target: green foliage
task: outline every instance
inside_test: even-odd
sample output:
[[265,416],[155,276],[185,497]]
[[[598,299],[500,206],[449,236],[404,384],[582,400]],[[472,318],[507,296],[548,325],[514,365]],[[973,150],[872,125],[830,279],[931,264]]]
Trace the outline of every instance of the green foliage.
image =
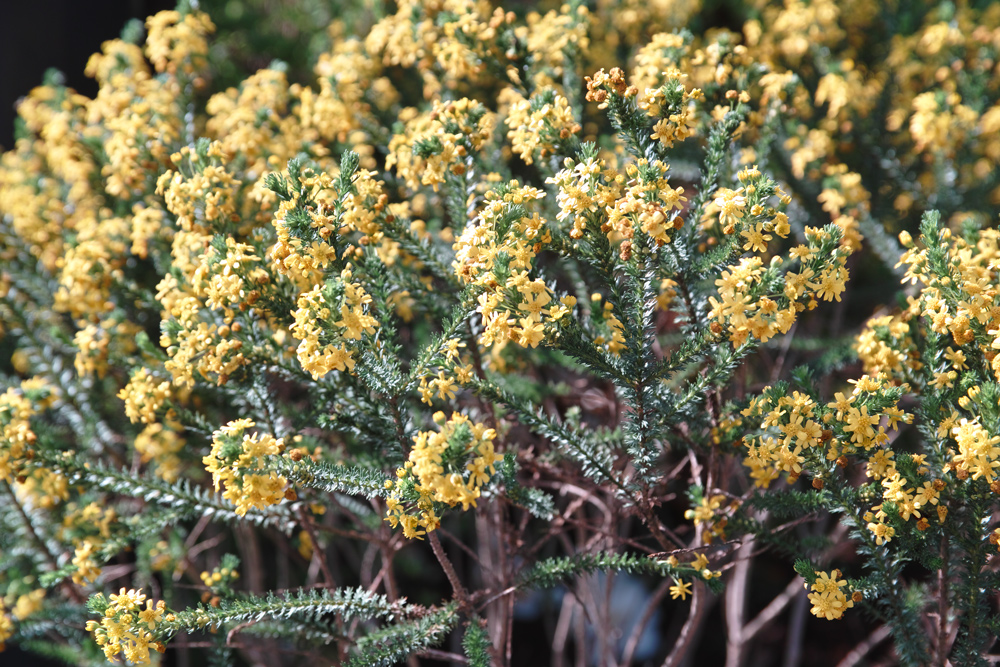
[[391,667],[407,656],[424,648],[436,645],[456,624],[458,617],[454,606],[447,606],[436,611],[429,611],[419,618],[409,621],[394,624],[360,638],[357,643],[358,654],[348,663],[353,667]]
[[398,618],[405,618],[418,612],[416,607],[400,602],[390,602],[385,596],[374,594],[362,589],[348,588],[346,589],[300,590],[281,596],[270,594],[263,597],[249,595],[230,600],[223,600],[217,607],[203,605],[176,613],[174,620],[167,620],[160,625],[161,632],[167,635],[183,630],[202,628],[207,624],[231,627],[244,623],[251,623],[266,619],[303,619],[319,623],[332,623],[334,613],[345,619],[358,618],[365,619],[384,618],[391,621]]
[[676,568],[663,561],[633,554],[605,553],[579,554],[574,556],[552,558],[539,561],[522,574],[519,583],[520,588],[540,588],[551,587],[564,580],[584,574],[588,574],[601,570],[606,570],[667,576],[676,572]]
[[489,653],[491,645],[485,631],[481,626],[477,618],[471,618],[466,628],[462,643],[465,655],[471,667],[491,667],[492,662]]

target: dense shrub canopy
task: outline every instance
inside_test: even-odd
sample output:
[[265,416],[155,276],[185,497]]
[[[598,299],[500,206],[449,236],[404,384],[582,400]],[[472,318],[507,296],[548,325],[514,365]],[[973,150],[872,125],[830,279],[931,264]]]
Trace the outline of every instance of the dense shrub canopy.
[[[300,659],[374,666],[421,658],[484,665],[678,663],[689,655],[734,666],[807,656],[808,664],[853,664],[871,652],[904,664],[985,664],[1000,629],[997,609],[1000,471],[1000,235],[994,225],[1000,189],[1000,9],[992,3],[759,0],[702,8],[697,0],[595,1],[509,10],[484,0],[350,4],[316,24],[330,8],[317,0],[286,8],[255,1],[239,6],[250,32],[217,30],[213,18],[234,21],[233,3],[182,4],[104,44],[85,69],[101,88],[91,100],[51,79],[20,101],[17,144],[0,158],[0,591],[0,638],[75,664],[158,662],[166,649],[195,650],[215,664],[290,664]],[[269,49],[287,60],[245,69]]]

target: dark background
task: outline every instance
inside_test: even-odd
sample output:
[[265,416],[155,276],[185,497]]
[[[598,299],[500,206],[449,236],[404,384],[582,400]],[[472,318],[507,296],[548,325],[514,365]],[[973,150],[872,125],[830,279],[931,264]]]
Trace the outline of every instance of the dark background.
[[102,42],[119,36],[123,26],[131,18],[142,19],[161,10],[174,8],[177,0],[0,0],[0,148],[12,148],[16,102],[34,87],[41,84],[44,73],[49,67],[63,71],[68,86],[92,98],[97,92],[96,82],[84,76],[83,71],[89,56],[100,49]]

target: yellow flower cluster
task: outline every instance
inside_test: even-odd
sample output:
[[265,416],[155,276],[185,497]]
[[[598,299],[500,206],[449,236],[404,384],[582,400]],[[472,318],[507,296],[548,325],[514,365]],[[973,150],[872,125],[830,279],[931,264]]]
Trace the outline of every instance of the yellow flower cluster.
[[[523,41],[525,49],[537,62],[531,83],[537,88],[562,84],[569,53],[586,52],[590,44],[588,29],[593,19],[586,4],[564,3],[558,11],[552,10],[542,15],[536,12],[529,12],[525,17],[525,26],[516,28],[514,32],[519,41]],[[507,73],[514,83],[519,83],[520,76],[512,76],[509,67]]]
[[[338,189],[338,179],[325,172],[317,175],[310,170],[299,171],[293,178],[292,197],[280,204],[272,222],[277,238],[269,253],[274,272],[288,277],[303,291],[315,286],[338,259],[337,243],[351,232],[355,233],[352,239],[359,246],[375,246],[380,258],[389,266],[402,254],[397,241],[386,236],[382,227],[385,217],[409,208],[404,205],[387,205],[387,196],[383,191],[383,182],[374,178],[375,172],[360,169],[354,172],[348,191]],[[346,259],[360,250],[355,245],[346,245],[339,258]]]
[[513,89],[507,89],[511,102],[506,118],[505,123],[509,128],[507,135],[514,153],[518,154],[526,164],[533,164],[536,159],[546,160],[581,130],[581,126],[574,117],[574,112],[567,98],[550,88],[535,91],[527,100]]
[[672,242],[671,234],[682,227],[683,221],[680,215],[686,201],[683,187],[672,187],[666,177],[669,166],[659,160],[650,164],[645,160],[641,160],[636,164],[627,165],[626,172],[630,179],[627,186],[613,205],[606,208],[607,221],[602,228],[612,242],[620,241],[620,256],[626,262],[636,250],[645,246],[632,241],[638,228],[659,246]]
[[[515,18],[514,14],[498,7],[489,15],[489,3],[470,0],[453,0],[443,3],[445,12],[456,12],[453,18],[443,24],[439,40],[433,43],[431,50],[439,66],[444,70],[446,83],[453,85],[458,80],[479,75],[485,68],[485,62],[503,57],[497,48],[496,33],[505,31]],[[488,16],[488,21],[482,20]]]
[[[950,366],[956,373],[965,369],[967,359],[981,355],[990,366],[996,378],[1000,380],[1000,291],[998,284],[1000,270],[1000,231],[993,229],[978,230],[973,240],[952,234],[950,228],[927,228],[921,245],[916,245],[908,233],[901,234],[900,240],[907,248],[899,263],[907,266],[904,281],[922,284],[919,299],[911,302],[911,307],[899,317],[905,322],[917,315],[925,317],[932,332],[943,336],[949,336],[957,349],[949,348],[947,358]],[[877,346],[871,354],[861,356],[866,365],[886,364],[890,359],[882,358],[893,353]],[[897,347],[897,353],[909,355],[909,348]],[[932,365],[938,376],[942,370]],[[900,331],[902,326],[892,321]],[[879,323],[867,327],[873,330]],[[900,344],[906,341],[892,341]]]
[[890,386],[887,377],[883,375],[871,376],[865,375],[853,382],[856,386],[849,397],[840,392],[835,393],[834,400],[826,406],[834,411],[830,417],[824,417],[824,423],[837,425],[843,433],[843,440],[831,441],[828,458],[835,458],[841,454],[856,452],[860,448],[868,451],[877,446],[883,446],[889,440],[884,427],[880,425],[883,417],[887,420],[888,426],[894,431],[900,422],[911,423],[912,415],[905,413],[899,409],[895,400],[878,410],[870,409],[869,402]]
[[283,165],[294,156],[294,146],[311,143],[316,147],[309,152],[322,154],[318,131],[288,111],[294,97],[284,72],[272,69],[261,69],[242,82],[238,90],[234,88],[213,95],[205,106],[209,118],[206,125],[207,134],[218,139],[221,154],[238,155],[247,162],[247,174],[252,179],[260,176],[275,165]]
[[[698,88],[688,90],[684,83],[688,76],[675,68],[671,68],[655,74],[651,83],[661,84],[657,87],[646,87],[640,90],[637,100],[638,105],[650,118],[655,119],[652,136],[665,148],[672,148],[676,142],[685,140],[696,135],[698,122],[696,103],[705,101],[704,93]],[[637,62],[637,68],[633,75],[634,82],[645,79],[641,63]],[[749,96],[744,92],[744,102],[749,100]],[[666,38],[679,38],[673,35]]]
[[540,279],[531,279],[534,258],[544,245],[551,241],[551,234],[537,213],[528,215],[525,207],[529,202],[542,198],[545,193],[513,181],[486,194],[486,204],[479,214],[478,224],[468,226],[454,244],[456,257],[453,266],[460,279],[478,287],[478,308],[483,329],[479,342],[486,347],[494,346],[494,354],[510,340],[524,347],[537,347],[545,338],[545,322],[555,322],[564,316],[573,303],[566,299],[554,306],[553,291]]
[[167,424],[157,422],[149,423],[136,437],[134,443],[135,450],[139,453],[143,463],[156,462],[155,473],[167,482],[172,482],[178,479],[182,471],[181,460],[178,455],[183,450],[185,442],[180,433],[180,425],[167,421]]
[[366,335],[373,335],[378,323],[366,310],[371,298],[359,283],[352,282],[351,268],[345,268],[338,279],[327,282],[299,295],[296,309],[293,313],[295,321],[290,328],[292,335],[300,341],[296,351],[299,362],[315,379],[319,379],[332,370],[353,371],[356,360],[350,341],[357,341]]
[[[605,347],[611,354],[618,355],[625,347],[624,326],[614,312],[614,306],[611,302],[606,300],[600,308],[596,307],[604,297],[601,293],[596,292],[591,295],[592,308],[591,312],[592,322],[599,333],[595,336],[593,341],[595,345]],[[575,305],[575,297],[570,296],[563,299],[568,308]]]
[[183,130],[183,114],[181,84],[175,77],[153,77],[139,47],[116,39],[102,44],[102,51],[91,56],[85,73],[95,79],[101,87],[89,110],[90,119],[103,123],[107,131],[103,137],[104,150],[108,160],[101,170],[106,180],[104,188],[108,194],[125,199],[141,199],[148,195],[155,180],[155,171],[148,169],[150,164],[169,165],[170,148],[181,139]]
[[76,245],[67,248],[64,256],[59,263],[61,269],[60,288],[55,297],[55,308],[60,311],[67,312],[74,318],[96,320],[113,309],[114,304],[110,299],[110,288],[116,282],[121,280],[129,239],[129,226],[125,219],[114,217],[108,217],[99,221],[93,220],[84,221],[78,228]]
[[[59,395],[55,387],[42,377],[34,377],[22,381],[19,387],[10,387],[0,394],[0,479],[12,482],[20,477],[23,464],[32,457],[37,436],[30,422],[32,417],[54,404]],[[34,474],[48,475],[48,471],[35,469]]]
[[374,56],[380,55],[384,65],[417,66],[423,81],[424,94],[428,99],[439,93],[443,87],[454,88],[465,82],[478,86],[494,82],[498,71],[515,85],[529,82],[522,80],[521,53],[530,53],[535,66],[531,68],[530,83],[539,88],[561,83],[568,56],[588,47],[589,13],[586,6],[563,5],[559,11],[549,11],[544,15],[528,11],[522,25],[516,25],[516,15],[483,0],[447,0],[431,3],[406,0],[397,3],[397,12],[386,17],[373,26],[365,41],[366,50]]
[[571,158],[564,159],[564,168],[546,182],[558,186],[557,203],[560,209],[556,219],[561,222],[568,220],[572,221],[572,228],[569,232],[569,236],[574,239],[582,239],[585,233],[608,233],[610,229],[600,230],[596,222],[609,208],[613,210],[616,202],[622,194],[625,177],[612,169],[607,169],[606,160],[590,157],[577,162]]
[[112,534],[113,527],[117,525],[119,518],[117,511],[113,508],[103,506],[95,501],[81,507],[74,503],[69,503],[61,525],[57,532],[58,538],[73,545],[74,551],[71,563],[76,568],[72,575],[73,581],[78,584],[93,582],[102,573],[98,561],[103,558],[100,551]]
[[492,138],[496,122],[494,114],[478,101],[463,98],[455,101],[435,102],[430,112],[419,114],[414,109],[400,115],[406,123],[405,132],[394,136],[389,143],[389,154],[386,160],[386,169],[394,167],[399,177],[404,180],[410,189],[416,191],[422,185],[430,185],[436,192],[449,176],[462,176],[469,170],[471,157]]
[[[102,193],[90,186],[99,169],[90,152],[84,148],[83,135],[72,130],[85,124],[88,100],[82,96],[58,91],[50,87],[37,87],[18,105],[18,113],[26,127],[37,139],[19,141],[14,150],[4,153],[0,166],[0,207],[10,219],[10,240],[7,231],[0,232],[7,245],[20,239],[31,256],[36,257],[47,272],[55,271],[64,253],[64,230],[72,230],[81,224],[93,224],[102,205]],[[39,172],[46,174],[50,178],[37,178]]]
[[221,567],[213,570],[212,572],[204,571],[199,575],[202,582],[208,587],[212,587],[220,585],[239,578],[239,572],[226,567]]
[[[94,375],[102,379],[108,371],[108,360],[112,341],[119,341],[126,340],[126,336],[116,336],[112,339],[112,334],[104,328],[103,324],[111,324],[106,320],[102,325],[89,324],[78,330],[74,337],[74,344],[77,350],[74,361],[74,366],[78,374],[82,377]],[[123,322],[115,326],[116,334],[132,329],[129,323]]]
[[169,358],[164,364],[164,369],[172,375],[174,385],[189,388],[194,387],[196,371],[202,379],[213,380],[221,385],[226,384],[230,375],[250,362],[242,353],[243,341],[230,335],[240,332],[243,326],[238,322],[228,325],[219,325],[202,321],[201,301],[196,296],[177,290],[177,280],[169,273],[159,284],[158,296],[166,309],[163,313],[170,315],[161,331],[160,344],[167,352]]
[[[253,291],[268,281],[268,273],[260,266],[254,264],[260,261],[260,257],[255,256],[253,246],[235,241],[232,237],[226,237],[224,252],[214,247],[204,255],[201,262],[191,278],[192,288],[195,296],[202,298],[209,309],[223,312],[223,321],[227,324],[232,324],[236,310],[246,311],[259,297],[260,292]],[[216,355],[222,357],[224,353]]]
[[[893,143],[914,187],[901,187],[895,195],[895,207],[904,214],[928,201],[942,188],[975,189],[993,170],[1000,155],[1000,111],[994,83],[995,69],[1000,17],[995,8],[958,5],[950,12],[926,12],[912,30],[892,36],[888,57],[874,61],[865,57],[864,39],[881,31],[878,5],[860,0],[809,2],[796,1],[767,5],[758,17],[743,25],[744,41],[755,61],[770,69],[761,82],[785,79],[780,95],[788,97],[798,115],[806,121],[787,142],[796,176],[819,179],[830,166],[839,165],[854,146],[839,139],[863,122],[882,99],[890,100],[884,126],[879,127],[886,143]],[[936,160],[960,157],[961,167],[947,175],[932,166]],[[995,183],[986,183],[995,202],[1000,192]],[[801,81],[817,80],[812,92],[805,89]]]
[[[821,407],[808,395],[794,390],[789,396],[779,388],[768,388],[742,411],[743,417],[760,418],[761,435],[747,435],[743,440],[749,451],[743,463],[749,467],[756,485],[765,488],[784,471],[792,482],[801,474],[807,462],[812,473],[822,478],[823,461],[834,461],[846,465],[848,455],[878,447],[880,452],[888,441],[888,434],[880,422],[885,418],[889,428],[895,430],[900,422],[910,423],[912,416],[897,408],[898,399],[889,398],[884,392],[889,388],[885,377],[864,376],[855,382],[855,389],[849,397],[837,391],[834,401]],[[877,462],[869,469],[881,470]]]
[[[953,158],[959,150],[968,151],[967,166],[958,176],[963,185],[983,177],[995,162],[1000,145],[994,135],[1000,121],[1000,105],[988,106],[977,92],[962,84],[973,78],[985,80],[992,76],[993,65],[1000,28],[996,11],[980,12],[962,6],[949,21],[930,14],[921,29],[894,42],[889,62],[894,65],[892,110],[888,120],[889,129],[909,138],[917,153],[942,154]],[[934,187],[929,173],[921,178],[929,187]]]
[[89,540],[99,545],[110,536],[112,525],[116,523],[118,519],[117,511],[112,507],[106,507],[95,501],[81,507],[74,503],[69,505],[59,533],[60,539],[69,539],[67,532],[76,541],[81,533]]
[[590,52],[593,54],[592,61],[600,56],[607,56],[606,50],[625,44],[644,43],[647,39],[667,35],[689,24],[691,18],[701,7],[701,0],[597,0],[591,23],[593,42]]
[[199,12],[187,12],[183,14],[177,11],[162,11],[146,20],[146,26],[148,33],[146,41],[146,54],[156,71],[162,73],[192,75],[200,71],[205,67],[208,50],[207,36],[214,32],[215,26],[206,14]]
[[45,509],[52,509],[69,498],[70,494],[69,480],[61,473],[48,467],[32,467],[28,474],[18,479],[19,483],[14,488],[20,500]]
[[[918,465],[917,474],[921,478],[911,479],[903,477],[896,467],[893,450],[879,450],[869,458],[866,472],[867,476],[876,480],[881,480],[883,501],[893,503],[900,518],[904,521],[909,521],[913,517],[917,518],[916,526],[919,531],[929,529],[929,520],[923,516],[921,509],[925,512],[935,505],[938,521],[943,523],[946,518],[948,509],[945,504],[939,504],[941,492],[946,488],[947,484],[943,479],[924,479],[929,469],[924,463],[926,457],[922,455],[910,455],[911,462]],[[877,545],[889,543],[895,536],[896,530],[885,521],[888,517],[883,503],[874,506],[862,516],[867,528],[873,535]]]
[[935,92],[928,91],[915,97],[912,103],[912,113],[909,123],[909,130],[916,152],[939,151],[952,158],[957,149],[961,147],[967,135],[975,130],[978,114],[970,107],[961,103],[961,96],[953,92],[943,99]]
[[0,397],[0,426],[2,430],[0,437],[0,477],[10,483],[19,472],[21,466],[36,440],[36,436],[30,424],[30,418],[35,412],[30,400],[19,391],[9,387]]
[[[102,649],[107,659],[111,661],[120,656],[132,664],[141,665],[151,664],[150,649],[162,653],[165,649],[164,644],[156,639],[154,633],[159,625],[163,622],[166,610],[165,604],[162,600],[155,603],[140,591],[122,588],[119,593],[110,595],[108,603],[104,601],[103,595],[98,594],[97,600],[106,604],[102,619],[98,621],[87,621],[86,630],[93,633],[96,642]],[[147,602],[144,609],[141,605],[143,601]]]
[[79,585],[89,582],[94,582],[101,573],[101,570],[93,559],[95,555],[95,546],[93,542],[85,540],[81,545],[75,549],[74,556],[71,562],[76,569],[72,576],[73,582]]
[[1000,467],[1000,435],[992,435],[976,420],[971,420],[964,418],[953,428],[952,435],[957,444],[958,450],[952,459],[959,474],[965,473],[970,475],[973,480],[983,478],[988,482],[993,482],[997,477],[995,469]]
[[439,427],[439,431],[421,431],[414,438],[414,445],[403,468],[398,469],[396,482],[387,481],[385,485],[393,491],[387,501],[387,519],[394,528],[401,525],[406,538],[419,538],[427,532],[435,530],[440,522],[438,504],[454,507],[460,503],[465,511],[471,506],[475,507],[483,486],[489,482],[495,472],[495,464],[498,459],[493,444],[496,434],[494,430],[459,413],[454,413],[447,421],[443,412],[436,412],[434,418]]
[[11,612],[11,616],[16,620],[21,621],[26,619],[42,609],[44,599],[47,590],[39,588],[26,593],[19,595]]
[[[981,416],[995,411],[995,406],[984,404],[983,386],[959,382],[959,377],[991,371],[1000,379],[1000,364],[996,350],[1000,349],[1000,301],[996,286],[1000,236],[993,228],[958,237],[931,218],[925,219],[920,246],[905,232],[900,240],[907,249],[900,261],[908,267],[903,281],[921,283],[920,292],[901,313],[872,318],[858,337],[856,346],[866,371],[884,373],[896,383],[906,382],[939,395],[944,399],[936,414],[936,436],[944,442],[948,466],[934,478],[909,480],[898,473],[891,452],[877,453],[869,462],[869,477],[883,480],[883,499],[894,503],[904,521],[915,515],[920,529],[928,528],[928,520],[921,517],[920,508],[937,505],[938,520],[944,522],[948,509],[938,498],[947,485],[942,476],[952,471],[959,482],[969,484],[981,479],[998,489],[996,468],[1000,467],[1000,438],[985,427]],[[895,529],[885,524],[881,507],[872,508],[879,511],[865,516],[879,543],[887,542],[895,536]],[[925,336],[939,341],[935,349],[918,343]],[[924,475],[929,471],[924,465],[917,471]]]
[[285,490],[288,484],[286,478],[266,469],[268,457],[276,456],[284,452],[284,439],[276,439],[270,434],[245,434],[246,430],[254,427],[255,423],[247,418],[230,422],[214,433],[211,453],[203,458],[204,467],[212,476],[215,489],[219,491],[220,485],[224,487],[223,496],[236,506],[236,513],[243,517],[250,508],[262,509],[280,503],[285,497]]
[[[234,320],[238,312],[249,311],[257,302],[269,276],[253,246],[238,242],[233,237],[213,237],[196,232],[179,231],[174,238],[174,255],[184,259],[177,263],[186,269],[180,280],[173,274],[166,274],[158,285],[157,299],[163,307],[164,324],[161,328],[160,345],[166,349],[169,358],[163,368],[171,373],[174,385],[192,387],[196,372],[202,377],[223,384],[239,369],[251,363],[242,351],[243,341],[233,334],[242,331],[242,325]],[[211,311],[221,311],[220,318]]]
[[[822,228],[806,227],[805,232],[807,243],[793,247],[789,252],[790,259],[800,263],[798,271],[777,272],[783,262],[781,255],[773,257],[769,268],[764,269],[762,257],[752,255],[743,257],[738,264],[729,266],[715,282],[720,298],[710,297],[713,332],[720,334],[726,330],[734,347],[743,344],[750,337],[765,343],[778,333],[787,333],[799,312],[816,307],[818,299],[840,301],[848,276],[846,261],[851,250],[837,226]],[[735,191],[725,188],[719,191],[713,204],[724,233],[730,235],[740,232],[743,251],[766,253],[773,234],[785,239],[790,232],[788,218],[782,211],[766,206],[766,196],[777,194],[786,206],[790,199],[753,166],[740,172],[739,177],[744,186]]]
[[166,380],[159,381],[145,368],[141,368],[133,373],[128,384],[119,391],[118,395],[125,403],[126,416],[134,423],[139,422],[152,425],[156,420],[156,414],[170,397],[170,382]]
[[0,599],[0,653],[6,648],[5,642],[14,634],[14,626],[12,618],[8,613],[5,605],[2,599]]
[[[703,580],[708,581],[721,577],[721,571],[716,570],[714,571],[709,568],[709,558],[703,553],[698,553],[690,563],[681,563],[679,559],[674,555],[669,556],[664,562],[672,568],[690,568],[693,574],[700,576]],[[693,583],[690,581],[686,582],[674,577],[675,584],[668,589],[672,599],[680,599],[685,600],[687,595],[691,594]]]
[[377,54],[369,50],[360,40],[346,38],[336,40],[332,52],[320,55],[314,71],[319,79],[319,89],[314,96],[311,89],[306,88],[301,91],[304,124],[307,128],[315,127],[323,138],[330,141],[346,142],[362,155],[364,168],[375,168],[376,162],[373,157],[372,135],[363,128],[370,128],[373,121],[377,121],[376,113],[397,109],[400,95],[388,77],[379,75],[384,71],[379,67]]
[[240,199],[237,195],[243,186],[242,182],[227,169],[227,161],[220,142],[210,142],[202,151],[186,146],[170,157],[175,169],[164,171],[157,181],[155,194],[162,195],[168,210],[176,216],[177,223],[183,230],[205,234],[230,227],[232,223],[239,220],[237,204]]
[[763,417],[760,428],[775,430],[775,435],[766,433],[757,437],[748,436],[743,439],[749,451],[743,463],[749,468],[757,486],[765,488],[783,472],[787,474],[790,481],[794,481],[802,473],[804,460],[803,451],[824,445],[824,435],[821,421],[817,421],[817,405],[809,396],[796,391],[790,396],[774,396],[766,390],[762,396],[754,399],[742,413],[745,417]]
[[923,368],[913,335],[916,331],[911,331],[913,307],[901,315],[883,315],[874,317],[868,320],[863,331],[857,337],[855,348],[863,364],[865,372],[872,374],[885,374],[895,379],[912,377],[913,373]]
[[817,576],[812,585],[806,584],[807,588],[811,590],[808,596],[809,601],[812,605],[811,612],[815,616],[829,620],[841,619],[846,610],[854,607],[854,601],[845,594],[841,589],[847,586],[847,581],[838,579],[841,575],[840,570],[834,570],[829,573],[816,571]]
[[685,519],[692,520],[695,526],[709,524],[702,537],[704,543],[709,544],[715,539],[725,539],[725,529],[728,523],[728,518],[724,516],[716,517],[716,512],[722,507],[722,503],[726,500],[726,496],[721,494],[702,497],[698,505],[691,509],[685,511],[684,515]]

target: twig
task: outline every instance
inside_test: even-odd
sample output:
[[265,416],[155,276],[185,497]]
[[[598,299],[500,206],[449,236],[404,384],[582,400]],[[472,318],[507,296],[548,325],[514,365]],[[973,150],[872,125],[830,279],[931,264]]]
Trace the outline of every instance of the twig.
[[864,657],[878,644],[889,636],[890,630],[888,625],[882,625],[875,630],[864,640],[860,643],[838,663],[837,667],[853,667],[861,662]]
[[311,540],[313,545],[313,557],[317,560],[324,577],[326,584],[330,587],[336,587],[336,581],[329,568],[316,535],[313,521],[306,511],[306,507],[304,504],[298,508],[298,512],[301,519],[303,528],[305,529]]
[[[747,558],[740,558],[735,564],[733,573],[726,587],[725,600],[725,618],[727,633],[726,667],[739,667],[742,663],[746,648],[746,638],[744,632],[744,617],[751,560]],[[752,551],[754,540],[750,539],[740,547],[740,552],[745,553]]]
[[947,641],[948,631],[947,623],[948,615],[947,607],[949,591],[948,586],[948,541],[947,536],[942,536],[940,549],[942,564],[938,569],[938,621],[937,636],[938,660],[939,664],[943,664],[947,658],[951,643]]
[[219,534],[211,538],[204,540],[196,545],[185,551],[185,559],[189,562],[196,556],[203,551],[215,547],[228,536],[224,533],[220,532]]
[[639,645],[640,641],[649,622],[658,608],[661,601],[669,589],[671,583],[671,579],[666,579],[657,587],[647,603],[642,615],[639,620],[635,625],[627,641],[623,652],[622,665],[630,665],[634,658],[634,654]]
[[551,664],[555,667],[563,667],[566,645],[568,640],[572,617],[575,598],[571,592],[567,591],[563,598],[560,612],[554,634],[552,645],[553,647]]
[[234,635],[243,629],[254,625],[257,621],[249,621],[240,624],[234,627],[227,633],[226,640],[226,645],[231,645]]
[[759,631],[780,614],[803,588],[801,577],[796,576],[785,588],[782,592],[775,597],[758,615],[743,627],[742,634],[743,640],[747,641],[756,635]]
[[430,648],[426,648],[416,653],[421,657],[425,657],[440,661],[449,661],[453,663],[465,664],[469,664],[468,659],[462,655],[437,649]]
[[808,600],[804,589],[800,589],[795,599],[795,604],[792,610],[791,615],[784,659],[782,663],[784,667],[795,667],[800,664],[805,627],[806,611]]
[[504,590],[493,595],[478,605],[477,610],[483,609],[489,606],[493,602],[501,598],[512,594],[519,590],[519,586],[510,586]]
[[442,527],[440,525],[436,530],[449,539],[478,565],[481,565],[478,555],[457,537]]
[[454,594],[459,606],[463,611],[471,608],[468,595],[459,578],[450,560],[445,552],[435,531],[431,531],[427,533],[428,540],[437,559],[441,565],[453,589]]
[[201,517],[185,541],[184,546],[184,552],[188,553],[195,544],[198,538],[208,525],[211,523],[212,519],[211,515],[206,515]]

